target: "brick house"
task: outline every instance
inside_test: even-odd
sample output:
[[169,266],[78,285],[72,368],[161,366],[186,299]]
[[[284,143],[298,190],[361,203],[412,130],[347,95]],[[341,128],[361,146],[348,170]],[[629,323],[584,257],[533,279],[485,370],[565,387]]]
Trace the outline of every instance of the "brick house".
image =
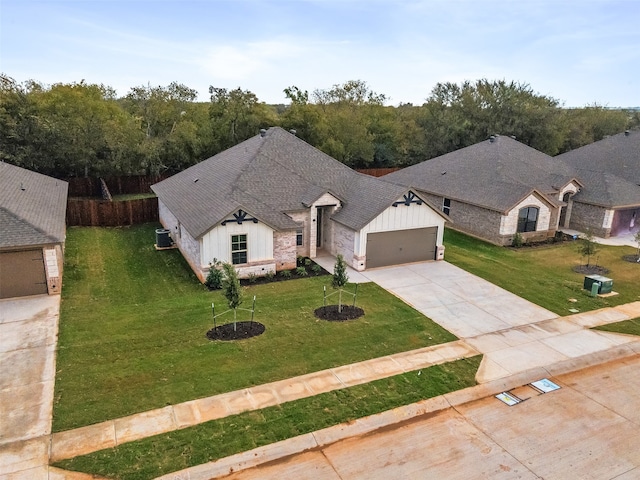
[[589,229],[597,236],[605,237],[634,234],[640,230],[640,131],[626,131],[555,157],[559,161],[563,162],[574,168],[578,177],[586,187],[574,197],[571,228],[582,231]]
[[0,298],[9,298],[45,294],[57,294],[61,293],[64,244],[66,236],[66,210],[68,186],[66,182],[0,161]]
[[415,190],[418,194],[439,206],[450,218],[454,228],[500,245],[510,245],[518,232],[525,241],[540,241],[552,236],[560,228],[568,228],[574,206],[573,197],[584,187],[571,168],[549,156],[509,137],[493,136],[488,140],[412,166],[387,175],[382,178]]
[[334,255],[342,254],[349,265],[357,270],[386,265],[444,258],[442,239],[446,215],[413,190],[356,172],[279,127],[273,127],[237,145],[152,186],[158,197],[160,220],[200,280],[205,279],[211,262],[215,259],[234,264],[242,277],[295,268],[297,256],[314,258],[323,252]]

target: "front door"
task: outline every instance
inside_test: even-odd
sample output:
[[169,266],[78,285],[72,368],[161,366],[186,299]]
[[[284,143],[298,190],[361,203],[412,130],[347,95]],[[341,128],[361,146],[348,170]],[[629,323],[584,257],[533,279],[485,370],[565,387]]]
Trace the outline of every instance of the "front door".
[[322,234],[323,230],[323,209],[320,207],[316,207],[316,248],[322,248],[323,242]]

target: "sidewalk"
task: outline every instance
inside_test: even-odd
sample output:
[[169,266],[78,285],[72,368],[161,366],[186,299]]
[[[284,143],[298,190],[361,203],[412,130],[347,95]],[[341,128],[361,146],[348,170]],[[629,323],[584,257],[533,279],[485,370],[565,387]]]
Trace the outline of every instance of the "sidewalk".
[[476,378],[479,383],[495,382],[537,368],[600,354],[599,359],[606,358],[606,351],[619,352],[622,345],[640,342],[639,337],[587,330],[592,326],[610,323],[640,316],[640,302],[550,320],[471,338],[356,363],[228,393],[195,400],[89,426],[53,434],[51,444],[51,462],[86,454],[155,435],[188,427],[227,416],[258,409],[384,378],[483,353],[485,355]]

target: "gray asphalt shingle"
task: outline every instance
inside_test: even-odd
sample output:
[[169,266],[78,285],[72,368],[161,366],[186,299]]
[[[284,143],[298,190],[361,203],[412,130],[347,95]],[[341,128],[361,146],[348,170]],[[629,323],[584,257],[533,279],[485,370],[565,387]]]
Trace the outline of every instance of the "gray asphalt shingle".
[[6,248],[57,243],[62,243],[65,239],[65,222],[68,186],[67,182],[24,169],[4,162],[0,162],[0,248]]
[[278,126],[266,131],[265,135],[258,135],[152,186],[154,192],[194,238],[198,238],[237,209],[243,208],[277,230],[292,229],[300,226],[285,213],[303,210],[325,193],[330,193],[340,199],[343,207],[331,218],[357,231],[368,223],[407,191],[405,187],[358,173]]

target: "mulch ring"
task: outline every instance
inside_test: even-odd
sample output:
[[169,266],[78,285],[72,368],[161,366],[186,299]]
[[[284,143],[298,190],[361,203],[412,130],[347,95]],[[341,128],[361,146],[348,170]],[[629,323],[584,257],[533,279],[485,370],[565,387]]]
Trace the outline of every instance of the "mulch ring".
[[246,339],[260,335],[265,332],[265,326],[259,322],[249,321],[240,321],[235,323],[235,330],[234,327],[234,323],[230,323],[217,326],[206,333],[207,338],[211,340],[221,340],[225,341]]
[[577,265],[579,266],[574,266],[572,270],[577,273],[589,275],[597,274],[598,275],[604,275],[609,274],[610,270],[604,267],[595,265]]
[[364,310],[358,307],[346,305],[342,305],[341,312],[338,305],[328,305],[317,308],[314,312],[315,316],[321,319],[329,321],[344,321],[356,319],[364,315]]
[[640,265],[640,256],[636,255],[626,255],[622,257],[623,260],[632,263],[639,263]]

